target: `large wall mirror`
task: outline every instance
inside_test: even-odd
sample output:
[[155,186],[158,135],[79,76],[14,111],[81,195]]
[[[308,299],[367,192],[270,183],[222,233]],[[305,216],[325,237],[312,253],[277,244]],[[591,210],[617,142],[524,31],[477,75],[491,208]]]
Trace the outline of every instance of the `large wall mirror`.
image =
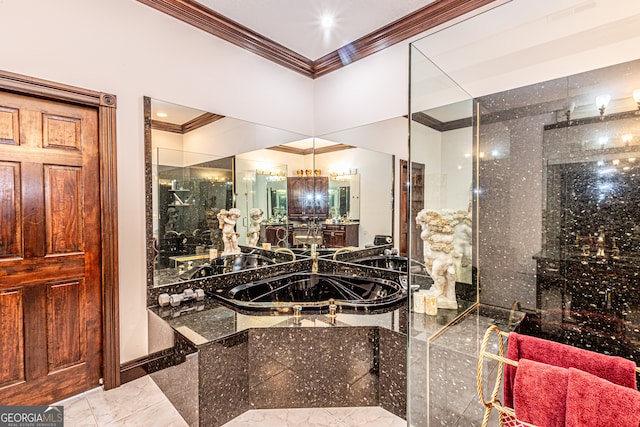
[[242,254],[252,253],[254,262],[241,268],[263,268],[277,262],[288,262],[305,255],[314,243],[322,253],[331,253],[342,247],[361,248],[373,245],[376,238],[393,239],[393,215],[394,155],[365,149],[376,126],[364,126],[315,138],[145,97],[145,138],[147,166],[147,266],[149,287],[163,286],[208,275],[234,272],[238,266],[225,257],[222,236],[226,231],[220,227],[220,212],[235,212],[237,217],[233,218],[236,242]]

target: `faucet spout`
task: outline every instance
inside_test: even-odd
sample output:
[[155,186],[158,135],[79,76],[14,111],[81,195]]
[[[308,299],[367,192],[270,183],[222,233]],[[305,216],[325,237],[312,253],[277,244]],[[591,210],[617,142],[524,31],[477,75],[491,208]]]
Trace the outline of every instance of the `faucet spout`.
[[354,250],[350,247],[343,247],[336,250],[333,255],[333,259],[334,261],[336,260],[338,255],[342,253],[352,252]]
[[275,253],[279,253],[283,252],[287,253],[292,256],[292,261],[294,261],[296,260],[296,256],[294,252],[291,249],[283,247],[282,247],[275,249]]
[[311,273],[313,274],[317,274],[318,272],[318,259],[317,244],[312,244],[311,247],[311,254],[312,264]]

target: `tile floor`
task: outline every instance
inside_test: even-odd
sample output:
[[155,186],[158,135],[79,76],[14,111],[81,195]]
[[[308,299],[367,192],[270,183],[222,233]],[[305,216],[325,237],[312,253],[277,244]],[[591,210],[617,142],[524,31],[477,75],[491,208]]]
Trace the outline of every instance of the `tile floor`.
[[[113,390],[105,391],[98,388],[57,403],[64,406],[65,420],[65,427],[107,427],[120,426],[143,427],[187,427],[188,425],[149,376],[145,376]],[[355,427],[359,426],[382,427],[406,427],[406,421],[379,407],[361,408],[327,408],[251,410],[224,425],[224,427],[287,427],[291,426],[328,427]]]

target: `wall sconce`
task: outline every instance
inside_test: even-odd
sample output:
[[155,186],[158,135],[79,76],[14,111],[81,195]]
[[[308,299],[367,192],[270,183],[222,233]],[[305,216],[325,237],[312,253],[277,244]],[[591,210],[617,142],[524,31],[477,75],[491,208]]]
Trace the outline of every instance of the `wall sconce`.
[[639,111],[640,109],[640,89],[637,89],[633,91],[633,98],[637,105]]
[[611,99],[610,95],[604,94],[606,95],[600,95],[596,97],[596,106],[599,110],[601,119],[603,118],[605,111],[605,110],[609,103]]
[[564,116],[566,117],[566,121],[569,122],[570,122],[570,117],[576,106],[576,102],[572,102],[565,106]]

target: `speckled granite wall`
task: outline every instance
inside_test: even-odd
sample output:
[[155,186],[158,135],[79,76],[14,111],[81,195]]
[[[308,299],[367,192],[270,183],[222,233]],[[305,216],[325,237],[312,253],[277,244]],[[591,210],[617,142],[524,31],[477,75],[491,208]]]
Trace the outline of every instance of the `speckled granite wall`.
[[[640,244],[640,211],[638,207],[638,159],[640,155],[640,115],[630,89],[640,81],[640,59],[481,97],[477,100],[481,107],[479,151],[485,154],[479,160],[478,203],[477,207],[479,234],[478,240],[480,303],[508,308],[517,301],[530,315],[523,325],[527,333],[603,353],[621,356],[640,364],[640,347],[638,341],[640,326],[640,289],[638,248]],[[602,116],[595,104],[595,96],[608,93],[613,100]],[[573,102],[571,114],[566,113]]]
[[[536,109],[530,112],[523,112],[521,117],[480,126],[480,144],[482,151],[486,151],[485,159],[480,161],[479,180],[477,184],[481,190],[478,209],[479,214],[478,225],[481,231],[478,245],[480,281],[480,303],[509,308],[516,300],[526,307],[536,307],[535,262],[531,256],[540,250],[542,226],[542,131],[544,124],[549,123],[556,115],[546,112],[542,114]],[[478,100],[482,108],[492,112],[504,107],[501,95],[491,95]],[[533,87],[526,90],[535,93],[537,88]],[[496,151],[496,156],[489,156],[490,151]]]
[[200,426],[218,426],[225,423],[250,409],[249,388],[249,376],[250,366],[248,357],[249,337],[248,331],[244,331],[217,341],[206,343],[199,347],[199,410]]
[[[172,358],[166,356],[167,370],[153,374],[160,387],[179,410],[198,410],[199,425],[218,426],[250,409],[312,407],[380,406],[401,417],[405,417],[406,387],[407,309],[401,300],[397,307],[377,312],[337,312],[335,317],[325,313],[303,312],[299,319],[288,313],[243,313],[220,303],[217,299],[208,297],[204,301],[183,303],[180,307],[149,307],[149,314],[157,330],[149,333],[163,342],[171,342],[166,336],[168,327],[179,354]],[[196,370],[197,401],[190,407],[184,403],[187,394],[193,398],[192,381],[183,379],[185,354],[197,349],[197,366],[188,355],[189,370]],[[326,269],[331,264],[342,273],[358,266],[327,261]],[[397,276],[398,272],[377,269],[374,274],[384,277]],[[188,394],[181,384],[190,389]],[[171,367],[172,362],[181,364]]]
[[197,425],[210,427],[219,426],[250,409],[363,406],[380,406],[401,417],[405,417],[406,395],[406,334],[375,327],[282,327],[249,329],[198,346],[198,353],[187,357],[185,362],[152,374],[154,380],[190,425]]
[[390,412],[402,418],[406,418],[407,398],[407,376],[406,335],[386,329],[378,328],[379,336],[379,405]]
[[255,329],[250,331],[251,337],[249,351],[251,363],[250,386],[251,406],[257,408],[290,408],[346,406],[377,406],[379,401],[378,392],[378,372],[375,360],[379,351],[377,336],[377,329],[369,328],[351,327],[349,328],[295,328]]

